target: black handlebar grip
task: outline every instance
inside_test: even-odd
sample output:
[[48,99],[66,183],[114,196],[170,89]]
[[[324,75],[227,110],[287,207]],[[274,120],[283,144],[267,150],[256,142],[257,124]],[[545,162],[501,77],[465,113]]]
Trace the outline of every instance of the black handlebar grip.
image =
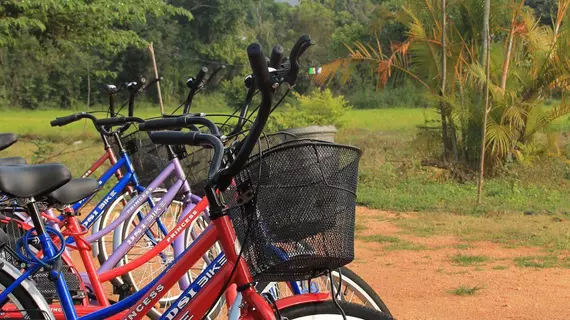
[[262,51],[261,45],[257,43],[253,43],[248,46],[247,51],[250,64],[258,86],[258,88],[262,89],[262,87],[266,85],[269,79],[269,75],[266,58]]
[[194,131],[189,132],[167,131],[159,131],[157,132],[150,132],[149,136],[153,143],[157,144],[178,145],[206,146],[214,148],[214,155],[211,161],[209,171],[209,180],[212,180],[219,170],[220,168],[224,152],[224,146],[220,139],[210,134],[205,134]]
[[269,66],[269,67],[277,69],[279,68],[282,62],[284,53],[284,49],[281,45],[277,45],[273,47],[270,59]]
[[202,83],[207,72],[208,72],[208,68],[206,67],[202,67],[199,72],[195,79],[194,84],[194,89],[197,89]]
[[144,123],[139,125],[139,130],[145,131],[156,130],[187,128],[193,130],[197,129],[193,125],[205,125],[213,135],[219,136],[219,129],[213,122],[208,119],[203,117],[187,116],[182,116],[177,118],[173,118],[159,119],[149,120]]
[[76,121],[80,119],[80,115],[82,114],[74,114],[68,116],[57,118],[54,120],[50,122],[50,123],[52,127],[57,126],[64,126],[71,123]]
[[157,119],[147,120],[146,122],[139,125],[139,130],[145,131],[158,130],[173,129],[177,129],[185,126],[185,123],[181,116],[176,118],[171,118]]
[[184,145],[186,144],[191,145],[195,145],[196,141],[196,136],[200,133],[193,131],[188,132],[170,131],[157,131],[153,132],[149,132],[149,136],[153,143],[157,144],[168,145]]
[[144,120],[137,117],[111,117],[113,118],[100,119],[96,120],[94,124],[101,126],[116,126],[135,122],[140,123],[144,123]]
[[292,85],[296,83],[297,76],[299,71],[299,58],[309,46],[313,45],[314,43],[309,35],[302,35],[299,39],[294,46],[290,53],[289,59],[290,63],[290,70],[288,75],[286,76],[285,81]]

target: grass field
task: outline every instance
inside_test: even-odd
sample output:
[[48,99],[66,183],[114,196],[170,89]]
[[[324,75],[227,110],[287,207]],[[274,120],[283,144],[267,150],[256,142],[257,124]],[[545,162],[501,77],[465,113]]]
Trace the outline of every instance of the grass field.
[[[475,206],[476,190],[476,181],[458,183],[448,177],[442,170],[421,166],[420,162],[424,157],[425,144],[418,148],[417,127],[437,118],[437,113],[432,110],[399,108],[395,109],[351,110],[345,117],[345,126],[337,133],[338,142],[359,146],[363,151],[358,198],[360,203],[375,208],[400,211],[450,212],[465,214],[483,214],[497,212],[510,212],[538,214],[570,214],[570,200],[567,191],[570,186],[570,167],[566,161],[554,159],[545,159],[529,168],[514,165],[507,177],[488,179],[484,190],[485,200],[482,206]],[[63,127],[50,127],[49,122],[54,119],[74,112],[64,110],[32,111],[3,111],[0,125],[2,132],[17,132],[22,138],[20,143],[2,152],[0,156],[24,155],[31,162],[62,162],[68,165],[74,174],[81,174],[103,151],[97,134],[90,123],[82,121]],[[159,115],[158,108],[147,108],[136,109],[136,115],[147,118]],[[570,121],[566,118],[559,121],[552,128],[556,131],[568,131]],[[196,107],[196,111],[228,113],[231,110],[218,107],[202,108]]]
[[[2,132],[11,132],[16,133],[25,138],[32,139],[36,139],[41,138],[56,142],[66,141],[65,142],[73,141],[77,139],[90,139],[98,140],[99,137],[90,120],[83,120],[72,123],[63,127],[51,127],[49,122],[59,117],[66,116],[83,111],[81,110],[36,110],[32,111],[26,110],[6,110],[1,112],[0,125]],[[145,105],[142,107],[138,107],[135,111],[135,115],[144,119],[161,116],[158,106],[151,106]],[[230,109],[217,106],[209,106],[207,107],[200,107],[196,112],[219,113],[232,113]],[[96,111],[95,116],[105,118],[107,110],[105,106],[94,106],[89,111],[91,112]],[[171,113],[176,108],[172,107],[165,108],[165,113]],[[197,98],[197,104],[207,106],[201,99]],[[124,109],[121,113],[128,113]]]

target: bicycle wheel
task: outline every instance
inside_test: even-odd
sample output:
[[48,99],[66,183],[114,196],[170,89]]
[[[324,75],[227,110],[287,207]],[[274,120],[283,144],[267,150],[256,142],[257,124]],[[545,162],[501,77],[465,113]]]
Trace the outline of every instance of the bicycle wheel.
[[[391,316],[389,309],[378,295],[364,280],[351,270],[346,267],[341,267],[340,272],[337,270],[332,271],[332,277],[335,284],[335,291],[342,301],[359,304],[373,309],[381,311],[386,314]],[[288,283],[267,282],[257,283],[257,288],[263,292],[267,292],[272,294],[277,299],[293,295],[293,293]],[[323,276],[318,278],[311,280],[310,287],[307,281],[299,283],[303,292],[330,292],[331,289],[329,276]],[[340,288],[340,293],[338,282],[342,277],[342,284]]]
[[[9,295],[7,301],[0,302],[0,314],[11,319],[53,319],[53,315],[47,303],[35,286],[31,280],[24,280],[21,285],[14,289]],[[2,292],[16,280],[21,274],[11,265],[3,260],[0,260],[1,267],[0,270],[0,292]]]
[[[335,304],[331,301],[325,302],[311,302],[289,307],[282,310],[280,310],[281,316],[285,317],[290,320],[334,320],[336,319],[341,320],[344,318]],[[346,320],[355,320],[359,319],[366,320],[390,320],[394,318],[379,311],[367,308],[361,305],[343,302],[339,302],[339,304],[346,316]]]

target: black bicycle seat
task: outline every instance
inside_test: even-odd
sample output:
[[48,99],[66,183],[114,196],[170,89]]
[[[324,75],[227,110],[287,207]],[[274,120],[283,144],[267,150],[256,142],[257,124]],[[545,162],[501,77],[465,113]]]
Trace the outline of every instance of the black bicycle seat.
[[22,157],[9,157],[7,158],[0,158],[0,166],[6,166],[21,165],[25,165],[26,163],[26,159]]
[[63,186],[52,192],[47,195],[48,201],[53,203],[66,205],[71,204],[88,197],[95,193],[99,188],[99,184],[97,180],[89,178],[75,178],[70,181]]
[[12,133],[0,133],[0,150],[3,150],[7,148],[13,144],[18,140],[17,135]]
[[72,179],[70,171],[64,166],[60,164],[42,164],[40,165],[28,165],[6,166],[0,167],[0,191],[13,196],[21,198],[26,198],[42,196],[51,192],[62,186]]

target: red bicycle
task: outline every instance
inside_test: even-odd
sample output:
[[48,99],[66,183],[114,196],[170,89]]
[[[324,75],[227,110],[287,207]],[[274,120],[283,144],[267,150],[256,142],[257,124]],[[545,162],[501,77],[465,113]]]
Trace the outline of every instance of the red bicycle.
[[[197,319],[207,315],[220,296],[226,293],[226,299],[234,304],[232,309],[240,311],[229,315],[245,319],[332,319],[341,317],[348,319],[391,319],[384,314],[360,306],[328,300],[329,294],[301,294],[275,301],[269,295],[264,297],[255,291],[254,281],[283,281],[309,279],[349,263],[354,257],[354,213],[356,184],[360,151],[356,148],[321,142],[300,140],[284,144],[249,157],[271,112],[273,92],[282,83],[295,84],[299,68],[298,59],[312,43],[311,37],[303,36],[291,51],[289,62],[276,71],[268,72],[267,63],[259,45],[254,43],[248,47],[248,56],[262,100],[256,119],[230,165],[220,170],[224,147],[218,136],[196,132],[151,132],[150,136],[154,143],[176,145],[185,144],[212,147],[214,152],[208,176],[209,181],[205,190],[206,197],[188,217],[198,213],[209,204],[211,223],[183,254],[177,257],[162,274],[141,290],[115,304],[105,307],[74,307],[64,279],[55,267],[52,272],[62,307],[54,313],[67,319],[141,319],[190,268],[217,243],[223,250],[163,315],[161,319]],[[7,263],[0,270],[0,300],[4,311],[23,312],[25,316],[42,319],[51,318],[53,314],[29,287],[28,276],[42,267],[55,263],[64,250],[54,245],[50,238],[58,233],[44,226],[34,197],[69,181],[70,175],[63,166],[46,165],[33,167],[0,167],[0,190],[13,195],[27,194],[29,199],[27,206],[35,228],[25,233],[22,243],[25,247],[32,234],[39,238],[45,257],[17,278]],[[8,180],[22,175],[37,176],[36,184],[15,185]],[[302,206],[290,206],[285,195],[301,200]],[[230,288],[236,288],[240,298],[232,297]],[[288,207],[296,211],[286,212]]]

